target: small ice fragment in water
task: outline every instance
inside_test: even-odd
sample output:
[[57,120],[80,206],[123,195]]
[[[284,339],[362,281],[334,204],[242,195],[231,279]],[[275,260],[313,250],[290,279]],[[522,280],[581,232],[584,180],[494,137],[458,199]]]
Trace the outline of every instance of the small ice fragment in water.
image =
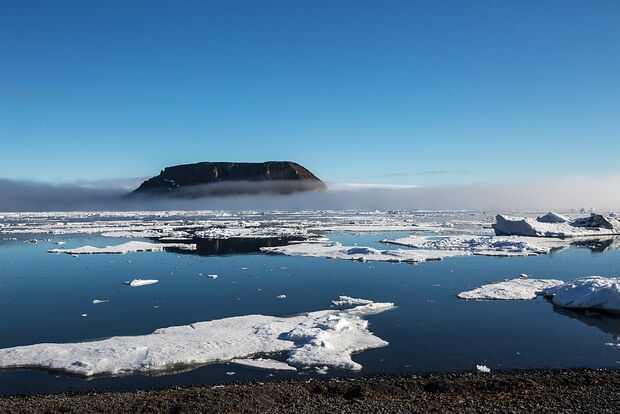
[[476,368],[478,372],[485,373],[489,373],[492,371],[487,366],[483,365],[476,365]]
[[275,297],[278,299],[285,299],[286,297],[286,295],[285,294],[281,294]]
[[522,273],[518,276],[522,279],[527,279],[530,277],[527,274],[523,273]]
[[227,375],[231,376],[236,374],[236,372],[231,371],[227,371],[229,372],[226,372],[226,376]]
[[96,299],[92,301],[92,304],[100,304],[109,302],[109,300],[102,300]]
[[241,270],[248,270],[248,267],[241,267]]
[[608,347],[612,347],[619,348],[620,350],[620,343],[607,343],[604,345],[610,346]]
[[160,280],[150,279],[134,279],[134,280],[126,282],[124,283],[132,287],[136,287],[148,285],[158,283],[159,281]]
[[87,317],[88,316],[85,312],[84,314],[79,315],[82,317]]
[[326,375],[328,373],[328,369],[330,369],[326,366],[321,366],[323,367],[315,367],[316,373],[317,373],[321,375]]
[[211,279],[217,279],[218,277],[218,275],[216,274],[208,274],[207,277]]

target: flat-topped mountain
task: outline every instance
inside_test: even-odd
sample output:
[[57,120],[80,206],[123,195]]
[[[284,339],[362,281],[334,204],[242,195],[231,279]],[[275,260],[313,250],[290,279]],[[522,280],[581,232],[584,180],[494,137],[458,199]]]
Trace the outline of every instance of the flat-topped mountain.
[[296,163],[288,161],[270,161],[259,163],[213,162],[204,162],[167,167],[156,176],[145,181],[135,190],[130,194],[167,195],[185,197],[198,197],[208,195],[251,194],[270,192],[287,194],[295,192],[321,189],[325,189],[325,184],[309,170]]

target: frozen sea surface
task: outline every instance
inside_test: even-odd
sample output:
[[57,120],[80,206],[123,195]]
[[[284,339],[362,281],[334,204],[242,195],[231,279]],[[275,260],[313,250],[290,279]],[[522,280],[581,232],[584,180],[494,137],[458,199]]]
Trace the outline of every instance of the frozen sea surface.
[[[297,228],[312,233],[319,243],[322,237],[346,246],[360,246],[381,250],[404,248],[380,243],[416,235],[458,235],[487,236],[495,213],[445,212],[305,212],[289,213],[159,212],[109,213],[43,213],[29,214],[0,213],[0,348],[43,343],[71,343],[100,340],[115,336],[146,335],[160,328],[246,315],[290,316],[327,307],[338,296],[393,303],[397,306],[389,311],[366,316],[369,331],[390,345],[353,354],[352,359],[363,367],[358,373],[330,367],[326,375],[365,375],[389,372],[475,371],[480,364],[494,370],[523,368],[580,367],[617,367],[620,360],[620,320],[617,316],[557,308],[540,297],[525,301],[462,301],[456,294],[525,273],[532,278],[570,281],[589,275],[620,277],[620,253],[617,240],[593,241],[538,256],[501,257],[470,255],[417,264],[331,260],[327,258],[262,254],[258,249],[297,241],[277,237],[287,232],[277,231],[274,238],[198,240],[196,251],[175,249],[143,253],[79,255],[46,253],[64,242],[62,249],[121,245],[130,241],[175,243],[180,239],[193,243],[193,232],[216,226]],[[228,363],[190,367],[151,376],[147,373],[85,379],[36,370],[0,371],[0,393],[56,392],[85,389],[134,389],[180,385],[217,383],[248,379],[303,378],[320,376],[315,370],[298,367],[298,371],[258,370],[250,366]],[[159,283],[133,289],[123,283],[136,279],[157,279]],[[254,359],[286,361],[286,354],[253,355]],[[103,304],[92,304],[95,299],[108,300]],[[215,280],[205,275],[219,275]]]

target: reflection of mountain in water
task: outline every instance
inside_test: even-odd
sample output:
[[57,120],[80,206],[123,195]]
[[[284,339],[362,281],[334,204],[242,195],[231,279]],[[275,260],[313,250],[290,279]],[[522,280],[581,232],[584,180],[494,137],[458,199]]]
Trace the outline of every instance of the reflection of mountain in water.
[[620,237],[616,236],[610,237],[582,238],[574,240],[571,240],[570,245],[572,247],[581,247],[588,248],[594,252],[603,252],[616,249],[620,249]]
[[299,237],[292,238],[290,237],[275,237],[253,238],[238,238],[216,239],[205,239],[196,237],[192,242],[197,244],[197,249],[194,253],[201,255],[226,255],[235,254],[254,253],[259,252],[261,247],[273,247],[286,245],[293,241],[303,240],[305,238]]
[[554,306],[553,308],[554,312],[582,322],[590,326],[594,326],[604,332],[612,335],[615,339],[620,340],[620,316],[588,311],[573,310]]

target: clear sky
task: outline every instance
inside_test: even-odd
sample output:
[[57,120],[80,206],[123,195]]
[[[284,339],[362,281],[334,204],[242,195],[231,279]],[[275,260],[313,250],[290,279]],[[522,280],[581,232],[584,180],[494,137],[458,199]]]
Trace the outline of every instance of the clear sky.
[[204,161],[295,160],[326,180],[341,182],[438,184],[620,174],[620,0],[498,1],[289,1],[156,1],[56,1],[0,0],[0,177],[51,181],[152,176],[166,165]]

